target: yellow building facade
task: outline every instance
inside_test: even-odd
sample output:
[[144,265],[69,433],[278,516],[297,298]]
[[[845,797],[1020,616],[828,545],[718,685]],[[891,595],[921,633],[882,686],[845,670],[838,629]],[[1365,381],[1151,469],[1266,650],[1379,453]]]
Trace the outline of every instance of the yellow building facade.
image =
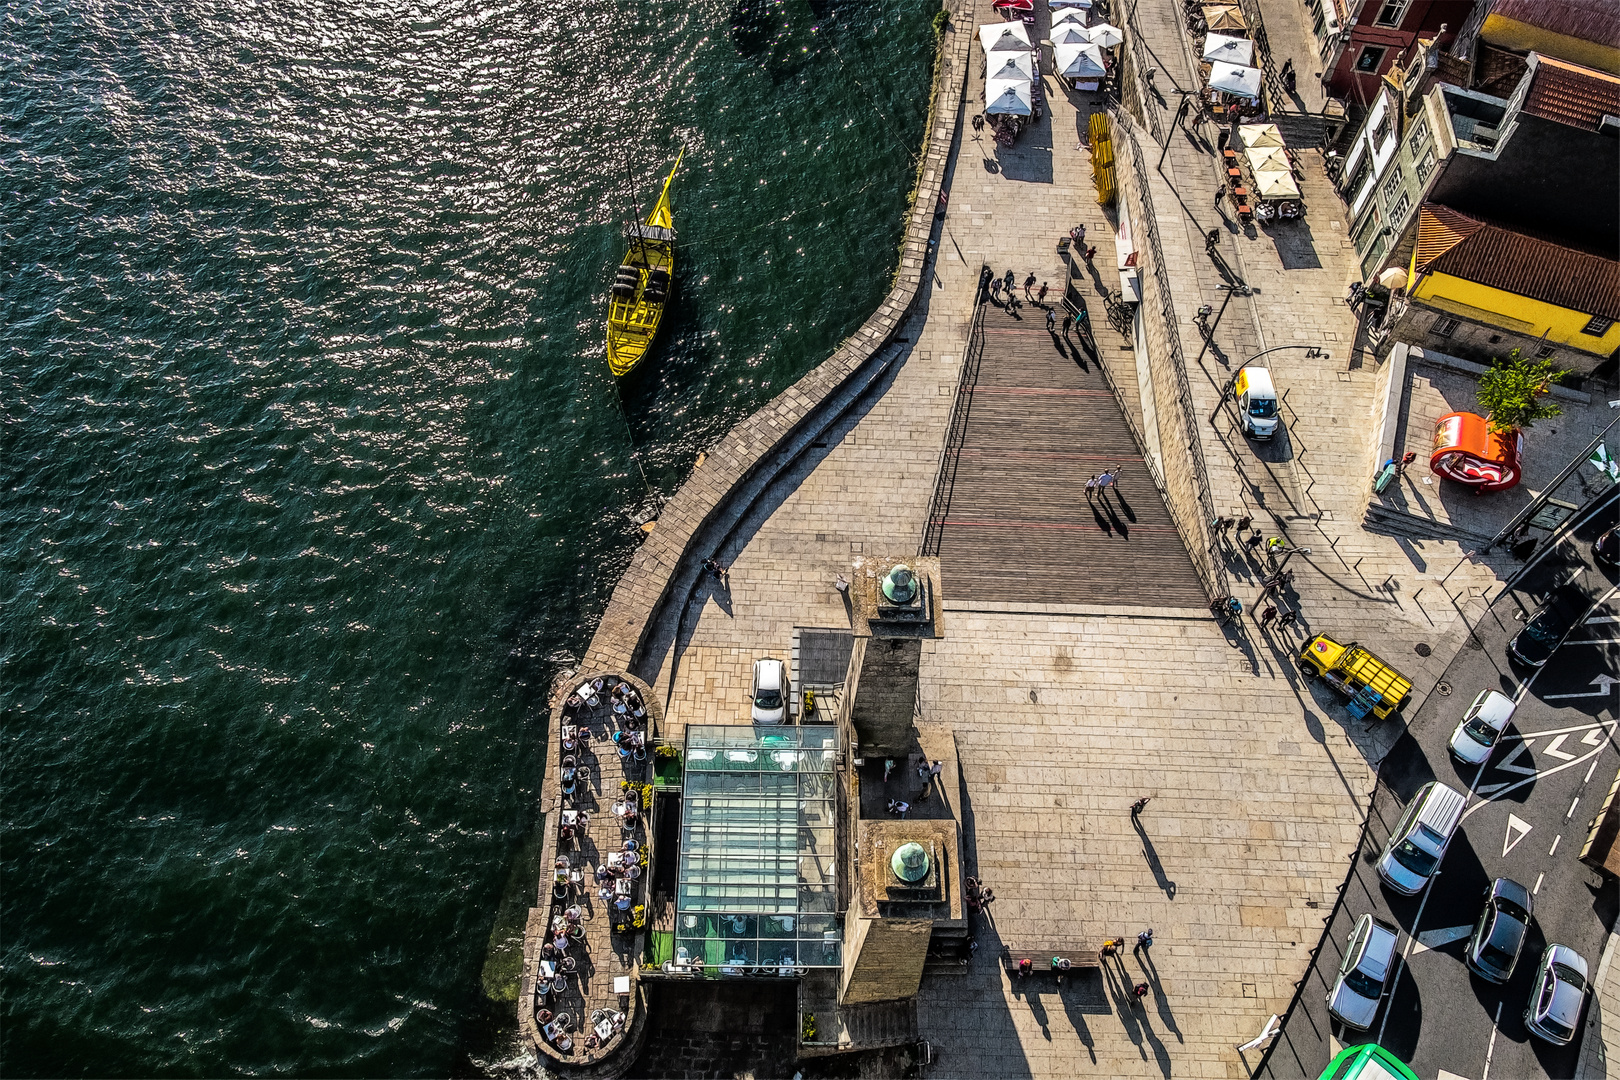
[[1418,277],[1415,253],[1410,278],[1418,283],[1410,293],[1411,299],[1441,311],[1498,327],[1506,331],[1540,339],[1584,352],[1606,357],[1620,347],[1620,321],[1611,322],[1603,333],[1595,335],[1588,332],[1596,316],[1502,290],[1440,272],[1431,272]]

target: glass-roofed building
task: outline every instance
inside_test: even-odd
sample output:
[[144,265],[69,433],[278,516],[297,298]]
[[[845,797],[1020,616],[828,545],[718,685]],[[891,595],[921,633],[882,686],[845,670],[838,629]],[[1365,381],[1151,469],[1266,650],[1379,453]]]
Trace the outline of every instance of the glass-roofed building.
[[835,968],[841,965],[842,930],[839,919],[835,772],[838,754],[838,728],[828,725],[770,727],[705,725],[686,728],[673,972],[709,975],[796,975],[810,968]]

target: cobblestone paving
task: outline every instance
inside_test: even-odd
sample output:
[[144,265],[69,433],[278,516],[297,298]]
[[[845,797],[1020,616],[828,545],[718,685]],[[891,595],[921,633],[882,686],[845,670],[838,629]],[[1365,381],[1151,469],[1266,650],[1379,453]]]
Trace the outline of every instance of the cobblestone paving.
[[[998,895],[993,922],[1020,937],[1075,928],[1085,938],[1157,929],[1153,953],[1065,991],[1012,987],[995,960],[996,933],[988,932],[967,976],[925,979],[919,1025],[941,1054],[934,1076],[1248,1075],[1235,1048],[1286,1006],[1354,846],[1375,766],[1398,729],[1353,726],[1337,701],[1315,698],[1295,680],[1291,658],[1302,632],[1229,641],[1200,610],[1131,609],[1130,617],[1095,607],[963,602],[943,580],[947,636],[925,647],[922,692],[925,719],[954,725],[961,748],[971,855]],[[1082,134],[1095,98],[1066,94],[1049,78],[1050,116],[1009,153],[961,122],[944,229],[926,298],[902,333],[907,354],[891,382],[775,484],[717,556],[731,568],[727,583],[701,586],[658,675],[667,735],[678,740],[685,723],[746,721],[750,661],[761,655],[787,656],[793,627],[847,627],[848,607],[832,582],[855,561],[910,557],[919,544],[951,407],[980,264],[1060,283],[1064,270],[1056,241],[1081,222],[1099,248],[1097,285],[1113,289],[1111,223],[1095,202]],[[1257,294],[1230,304],[1209,354],[1188,371],[1202,416],[1215,414],[1221,386],[1245,355],[1276,344],[1323,345],[1330,356],[1307,360],[1303,350],[1273,354],[1294,456],[1267,463],[1217,423],[1200,426],[1218,509],[1239,516],[1262,489],[1280,513],[1263,525],[1314,551],[1292,562],[1308,628],[1371,643],[1428,688],[1414,642],[1433,642],[1438,660],[1460,604],[1491,585],[1503,563],[1467,562],[1439,587],[1462,554],[1455,543],[1405,541],[1365,532],[1360,523],[1372,467],[1377,380],[1373,368],[1352,367],[1355,320],[1341,300],[1353,268],[1341,208],[1313,153],[1304,154],[1309,219],[1288,235],[1225,230],[1220,253]],[[1220,303],[1219,272],[1203,252],[1203,233],[1214,226],[1215,159],[1178,133],[1163,168],[1149,177],[1187,358],[1200,352],[1192,316],[1199,302]],[[1186,84],[1177,4],[1143,0],[1139,18],[1163,67],[1157,85]],[[1129,344],[1101,326],[1098,343],[1129,372]],[[983,74],[975,53],[963,119],[981,107]],[[1153,796],[1137,830],[1125,809],[1140,794]],[[1145,1008],[1127,1004],[1128,985],[1149,982]],[[1257,569],[1234,555],[1233,572],[1248,581]],[[987,0],[963,26],[993,18]]]

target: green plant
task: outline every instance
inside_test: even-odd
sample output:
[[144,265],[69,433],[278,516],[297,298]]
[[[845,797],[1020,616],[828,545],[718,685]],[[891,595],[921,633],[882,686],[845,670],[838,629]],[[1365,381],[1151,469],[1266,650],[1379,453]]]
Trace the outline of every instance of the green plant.
[[943,7],[935,13],[932,19],[932,28],[936,39],[943,33],[950,16],[949,10]]
[[654,752],[656,757],[660,759],[679,759],[680,753],[678,748],[669,744],[658,744],[655,748]]
[[1551,361],[1527,358],[1515,347],[1505,361],[1498,358],[1480,378],[1476,395],[1492,430],[1503,431],[1529,428],[1537,421],[1559,415],[1562,409],[1550,396],[1550,388],[1567,374],[1553,365]]
[[814,1039],[818,1030],[816,1019],[814,1013],[810,1013],[805,1015],[803,1023],[803,1037],[802,1041],[808,1042]]

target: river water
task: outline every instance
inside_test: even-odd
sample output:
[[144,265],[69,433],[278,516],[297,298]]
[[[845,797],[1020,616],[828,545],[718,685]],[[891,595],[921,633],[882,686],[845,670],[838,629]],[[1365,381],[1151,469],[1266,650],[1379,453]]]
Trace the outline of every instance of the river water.
[[[635,518],[688,474],[697,453],[827,355],[888,290],[923,126],[934,45],[928,0],[586,0],[564,4],[18,0],[0,31],[0,481],[0,703],[3,912],[0,1059],[9,1075],[437,1074],[476,1067],[511,1014],[511,954],[485,961],[522,907],[550,677],[580,653],[638,537]],[[681,247],[678,304],[656,356],[621,389],[606,373],[601,309],[631,205],[647,207],[681,144],[688,156],[672,191]]]

